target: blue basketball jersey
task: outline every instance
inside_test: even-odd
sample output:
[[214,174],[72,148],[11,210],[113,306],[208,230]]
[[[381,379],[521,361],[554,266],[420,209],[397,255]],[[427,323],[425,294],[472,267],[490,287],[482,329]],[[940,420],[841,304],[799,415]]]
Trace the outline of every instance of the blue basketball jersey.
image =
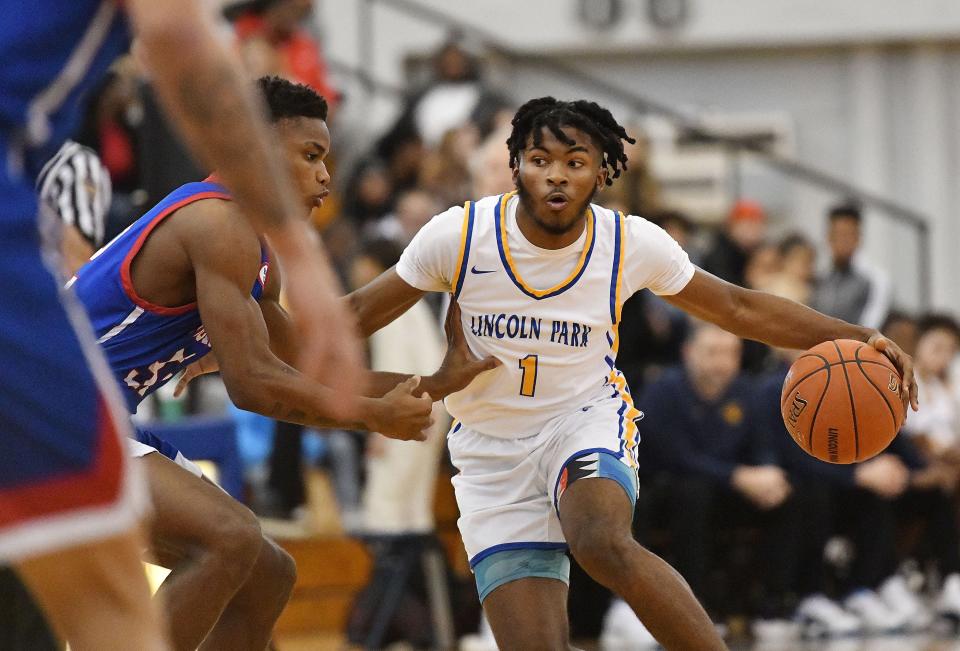
[[81,97],[99,81],[111,63],[129,47],[130,37],[125,14],[118,0],[0,0],[0,59],[0,135],[4,149],[0,164],[6,166],[9,177],[26,176],[31,184],[42,164],[51,157],[76,127],[82,108]]
[[[131,412],[135,412],[141,401],[180,372],[186,366],[208,353],[211,345],[205,331],[195,302],[175,307],[156,306],[137,294],[131,279],[131,264],[154,228],[177,210],[191,203],[205,199],[231,200],[231,196],[222,185],[207,181],[180,186],[101,250],[77,272],[72,284],[93,325],[98,342],[103,348]],[[250,294],[258,301],[266,282],[270,263],[266,248],[261,246],[260,270]]]

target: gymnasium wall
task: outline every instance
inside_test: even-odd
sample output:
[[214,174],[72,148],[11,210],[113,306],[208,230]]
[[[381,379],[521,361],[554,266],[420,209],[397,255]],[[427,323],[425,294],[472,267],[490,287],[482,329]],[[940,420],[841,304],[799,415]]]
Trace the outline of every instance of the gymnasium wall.
[[[439,0],[416,0],[494,35],[509,48],[530,54],[518,65],[492,64],[493,80],[519,99],[546,93],[567,97],[586,95],[608,102],[622,120],[631,118],[625,107],[542,71],[535,57],[552,53],[593,73],[692,113],[788,113],[794,132],[794,157],[928,214],[932,230],[933,298],[936,307],[960,307],[960,257],[953,252],[960,239],[960,183],[960,23],[960,3],[952,0],[846,0],[842,3],[819,0],[688,0],[685,20],[675,28],[659,29],[650,24],[647,0],[622,1],[620,18],[609,28],[585,26],[580,16],[581,5],[605,5],[574,0],[492,0],[452,3]],[[361,0],[326,1],[318,14],[330,60],[363,67],[379,80],[404,86],[408,57],[426,54],[445,38],[446,31],[377,2],[371,3],[373,48],[363,39]],[[795,228],[821,239],[824,207],[837,198],[763,169],[751,167],[744,187],[771,207],[782,229]],[[891,272],[898,304],[916,308],[917,248],[912,231],[871,212],[866,229],[866,256]],[[354,92],[355,99],[367,103],[365,127],[386,126],[395,114],[396,101]],[[477,46],[468,34],[467,46]]]

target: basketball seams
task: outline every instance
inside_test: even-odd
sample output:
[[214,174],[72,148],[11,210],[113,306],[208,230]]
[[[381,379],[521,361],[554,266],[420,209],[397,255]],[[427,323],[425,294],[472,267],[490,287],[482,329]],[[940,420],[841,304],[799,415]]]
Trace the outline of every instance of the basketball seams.
[[[813,414],[809,427],[808,444],[808,453],[813,454],[813,434],[815,429],[815,425],[819,412],[828,390],[832,377],[831,364],[827,364],[816,372],[826,370],[827,378]],[[799,382],[793,386],[795,387],[800,383]],[[816,373],[811,373],[809,377]]]
[[[825,365],[812,371],[795,381],[788,390],[783,391],[782,395],[790,395],[798,385],[807,379],[819,372],[826,369],[829,377],[829,366],[832,366],[825,357],[817,354],[812,354],[810,355],[805,355],[802,357],[819,357],[824,363]],[[781,407],[783,404],[783,400],[781,400]]]
[[[849,377],[846,366],[842,351],[836,341],[832,341],[837,351],[845,377],[848,393],[850,399],[851,413],[853,423],[855,447],[855,452],[854,463],[859,459],[859,435],[856,412],[856,406]],[[856,358],[858,351],[863,347],[861,344],[854,352]],[[852,362],[856,360],[848,360]]]
[[[883,392],[874,382],[870,376],[863,369],[862,364],[865,362],[859,358],[859,350],[858,348],[855,355],[856,359],[856,362],[861,372],[870,385],[874,388],[883,400],[887,407],[894,425],[895,430],[899,430],[899,425],[894,410],[886,396]],[[876,365],[880,365],[886,367],[886,365],[878,362],[868,362]]]

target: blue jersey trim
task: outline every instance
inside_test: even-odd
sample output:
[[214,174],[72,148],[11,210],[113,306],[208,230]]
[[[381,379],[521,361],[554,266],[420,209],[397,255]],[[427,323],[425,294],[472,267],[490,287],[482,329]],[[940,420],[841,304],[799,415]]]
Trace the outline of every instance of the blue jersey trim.
[[617,325],[618,321],[617,308],[617,289],[618,287],[622,236],[621,229],[621,221],[618,215],[615,219],[615,231],[614,252],[612,268],[609,301],[611,321],[612,325]]
[[570,455],[561,466],[561,469],[556,478],[553,493],[553,500],[556,512],[559,518],[559,508],[556,499],[556,495],[563,472],[563,469],[573,460],[581,456],[593,453],[604,453],[612,455],[619,459],[623,457],[622,451],[619,453],[607,448],[598,447],[580,450]]
[[475,217],[475,202],[470,201],[469,204],[469,210],[467,220],[465,238],[463,247],[462,260],[459,274],[453,299],[457,299],[462,291],[465,277],[468,267],[469,256],[472,240],[473,229]]
[[470,559],[469,564],[472,569],[480,562],[493,554],[504,551],[523,549],[546,550],[566,550],[569,546],[564,542],[513,542],[496,545],[488,548],[480,552]]

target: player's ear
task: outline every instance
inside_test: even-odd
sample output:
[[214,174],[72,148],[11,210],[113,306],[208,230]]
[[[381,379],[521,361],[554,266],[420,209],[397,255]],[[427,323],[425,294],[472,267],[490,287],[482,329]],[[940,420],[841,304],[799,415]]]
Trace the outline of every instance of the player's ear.
[[598,171],[596,182],[596,186],[598,191],[602,190],[606,183],[608,176],[608,169],[605,165],[601,165]]
[[512,179],[515,186],[518,182],[519,174],[520,160],[517,160],[515,164],[511,167],[511,171]]

